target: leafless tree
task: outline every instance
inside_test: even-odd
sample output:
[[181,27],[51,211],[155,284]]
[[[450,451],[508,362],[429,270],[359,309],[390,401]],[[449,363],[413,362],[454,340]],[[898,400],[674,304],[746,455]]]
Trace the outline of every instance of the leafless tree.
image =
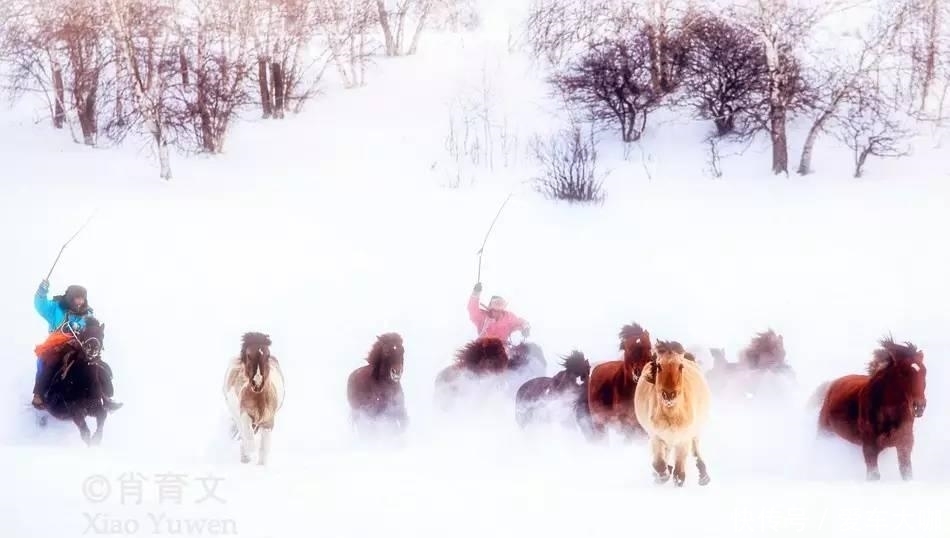
[[[815,142],[841,106],[853,98],[866,100],[860,84],[867,82],[871,73],[880,72],[884,61],[892,55],[896,37],[906,24],[908,12],[904,6],[885,2],[880,5],[876,16],[867,27],[853,35],[854,47],[838,42],[834,50],[821,50],[813,63],[811,90],[813,99],[809,104],[813,112],[813,119],[803,147],[797,173],[803,175],[811,174],[811,163]],[[856,52],[852,54],[847,53],[853,48]],[[839,35],[839,40],[847,38]]]
[[686,66],[684,101],[695,107],[700,118],[714,121],[717,136],[735,135],[750,136],[761,127],[756,119],[763,116],[768,107],[768,69],[763,47],[748,30],[714,14],[707,14],[694,20],[689,33],[689,42]]
[[552,77],[552,82],[568,103],[582,107],[594,121],[615,122],[620,129],[622,140],[628,142],[639,140],[646,126],[647,115],[661,106],[663,96],[655,93],[651,81],[648,37],[640,31],[627,39],[616,39],[590,45],[589,51],[563,71]]
[[913,135],[913,130],[909,127],[911,119],[906,113],[899,97],[901,93],[895,84],[882,80],[881,72],[862,76],[857,93],[842,106],[842,110],[834,117],[833,135],[854,151],[854,178],[862,177],[865,164],[868,156],[887,157],[899,157],[909,154],[908,138]]
[[623,19],[624,12],[616,0],[531,0],[528,15],[525,21],[523,38],[527,43],[531,52],[536,58],[543,59],[555,66],[561,66],[564,61],[572,59],[576,54],[585,52],[588,43],[615,38],[622,30],[622,26],[629,21]]
[[950,77],[947,55],[950,54],[950,4],[944,0],[900,0],[900,4],[908,13],[908,20],[899,37],[901,51],[908,62],[907,69],[910,75],[907,79],[907,90],[916,95],[910,106],[915,108],[918,114],[925,117],[929,115],[932,97],[940,98]]
[[767,126],[772,145],[772,171],[776,174],[788,174],[788,158],[787,125],[790,111],[795,105],[795,101],[803,96],[804,88],[796,49],[807,40],[814,26],[825,16],[840,7],[835,1],[821,2],[806,2],[802,0],[744,0],[731,10],[736,20],[756,36],[764,50],[767,68],[768,102]]
[[[378,14],[378,19],[384,36],[386,56],[393,56],[412,55],[416,53],[421,35],[425,27],[427,19],[437,6],[437,0],[375,0]],[[407,32],[411,32],[408,49],[406,45]]]
[[585,139],[579,126],[574,125],[550,138],[546,143],[537,138],[532,145],[535,156],[542,168],[541,175],[535,179],[535,189],[550,199],[566,201],[570,203],[602,203],[606,196],[603,186],[603,181],[597,169],[596,145],[592,135]]
[[336,67],[346,89],[365,86],[366,66],[375,48],[369,32],[371,27],[377,23],[377,9],[374,0],[320,0],[320,28],[326,36],[331,60]]
[[698,21],[698,12],[688,3],[681,0],[643,0],[638,17],[648,38],[648,47],[650,62],[651,82],[655,93],[666,95],[679,88],[684,70],[688,45],[688,36],[694,23]]

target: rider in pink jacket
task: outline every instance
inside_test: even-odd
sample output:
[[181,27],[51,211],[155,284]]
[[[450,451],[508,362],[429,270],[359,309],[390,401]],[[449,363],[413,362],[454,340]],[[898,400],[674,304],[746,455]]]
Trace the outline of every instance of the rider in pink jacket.
[[487,310],[481,309],[479,299],[482,288],[481,283],[476,283],[468,302],[468,315],[478,331],[478,337],[493,337],[498,338],[504,342],[508,342],[510,337],[513,332],[520,330],[526,338],[531,328],[525,320],[508,311],[506,302],[502,297],[493,296],[490,300]]

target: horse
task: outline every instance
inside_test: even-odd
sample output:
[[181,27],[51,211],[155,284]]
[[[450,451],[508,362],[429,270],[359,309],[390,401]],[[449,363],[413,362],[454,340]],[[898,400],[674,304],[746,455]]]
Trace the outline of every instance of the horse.
[[649,332],[645,330],[637,323],[623,326],[619,334],[621,341],[619,348],[624,352],[623,359],[598,364],[591,369],[588,387],[588,406],[594,438],[601,439],[605,436],[608,425],[616,425],[628,440],[643,433],[634,412],[634,393],[643,368],[652,358],[652,345]]
[[914,443],[913,427],[916,419],[922,418],[926,405],[926,369],[923,352],[911,343],[898,344],[890,337],[879,340],[880,347],[873,352],[871,361],[867,364],[867,374],[846,375],[820,385],[811,401],[821,401],[818,422],[819,434],[823,436],[837,435],[847,441],[862,447],[869,481],[881,480],[878,462],[879,453],[888,448],[896,448],[901,479],[912,480],[911,454]]
[[[709,418],[711,393],[702,370],[695,361],[688,359],[682,346],[677,342],[658,341],[653,359],[644,370],[635,392],[635,412],[639,422],[649,435],[656,483],[661,484],[668,482],[672,470],[675,486],[682,487],[685,482],[685,463],[688,453],[693,452],[699,474],[699,483],[702,487],[711,481],[699,449],[700,432]],[[670,466],[667,462],[671,449],[674,453],[674,465]]]
[[[49,353],[62,353],[61,357],[49,356],[42,357],[49,367],[60,363],[44,396],[46,411],[55,418],[61,420],[72,420],[78,428],[82,439],[88,446],[99,445],[102,439],[104,423],[109,412],[103,398],[113,396],[112,373],[111,368],[102,359],[101,354],[103,349],[105,326],[93,317],[87,317],[85,327],[68,342],[63,349],[53,350]],[[96,431],[91,433],[86,422],[86,417],[96,417]],[[45,425],[45,419],[40,423]]]
[[559,400],[568,399],[573,406],[579,397],[586,397],[586,386],[590,371],[590,364],[582,352],[574,350],[568,356],[562,357],[561,365],[563,369],[552,377],[536,377],[525,382],[519,387],[515,395],[515,414],[516,420],[520,427],[524,428],[536,420],[536,412],[547,404]]
[[271,355],[270,348],[272,341],[268,335],[257,332],[248,332],[243,335],[241,348],[239,356],[229,362],[224,381],[223,392],[226,404],[232,420],[232,435],[241,439],[240,461],[248,464],[251,460],[251,454],[255,449],[255,435],[261,433],[259,449],[258,465],[265,465],[269,455],[272,431],[274,427],[277,413],[282,406],[284,398],[284,379],[278,360]]
[[403,338],[397,333],[391,332],[377,336],[366,358],[367,364],[352,371],[347,380],[347,397],[351,410],[351,422],[359,431],[367,418],[373,421],[379,420],[393,425],[402,432],[408,424],[408,417],[404,401],[404,394],[400,382],[403,373],[404,351]]
[[725,350],[721,348],[711,348],[710,353],[713,358],[713,365],[706,374],[709,383],[713,391],[719,393],[739,393],[748,398],[754,397],[761,393],[775,393],[771,382],[768,389],[762,385],[768,380],[783,383],[795,380],[794,372],[787,363],[783,337],[770,328],[766,331],[757,333],[746,348],[740,351],[737,362],[726,361]]
[[479,337],[457,350],[454,363],[440,371],[437,375],[435,381],[436,399],[443,405],[448,404],[450,400],[461,395],[463,386],[468,382],[486,379],[502,379],[508,369],[509,359],[505,344],[501,339],[488,337]]
[[508,368],[509,385],[518,387],[529,379],[545,376],[547,369],[547,362],[542,351],[541,347],[534,343],[524,341],[515,345],[509,345],[508,352],[509,359]]

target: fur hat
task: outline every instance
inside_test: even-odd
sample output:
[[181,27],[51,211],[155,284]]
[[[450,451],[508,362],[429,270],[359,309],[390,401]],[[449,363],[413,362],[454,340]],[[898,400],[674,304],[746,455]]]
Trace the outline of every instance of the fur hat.
[[492,296],[488,304],[488,308],[491,310],[499,310],[503,311],[507,310],[507,303],[505,299],[500,296]]
[[[85,287],[78,285],[69,285],[64,294],[54,297],[54,298],[64,309],[78,314],[85,315],[89,310],[87,291]],[[86,302],[82,308],[77,312],[72,305],[73,300],[78,297],[83,298]]]

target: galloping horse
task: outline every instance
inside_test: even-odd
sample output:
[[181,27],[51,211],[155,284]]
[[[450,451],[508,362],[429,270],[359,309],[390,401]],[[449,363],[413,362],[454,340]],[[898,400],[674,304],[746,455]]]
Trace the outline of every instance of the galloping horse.
[[886,448],[896,447],[900,472],[903,480],[910,480],[912,476],[911,454],[914,442],[914,420],[922,417],[926,406],[926,371],[923,352],[908,342],[903,345],[896,344],[891,337],[879,341],[880,348],[875,350],[867,368],[868,375],[846,375],[820,386],[811,401],[822,401],[818,423],[819,431],[824,434],[835,434],[854,444],[862,446],[868,480],[879,480],[878,456]]
[[261,431],[258,465],[265,465],[269,454],[271,438],[277,412],[282,405],[284,397],[284,379],[277,359],[270,354],[271,340],[269,336],[258,332],[248,332],[243,335],[240,355],[229,363],[223,388],[224,397],[233,422],[232,430],[241,440],[240,457],[242,463],[249,463],[255,447],[255,435]]
[[[710,480],[705,463],[699,451],[700,431],[708,419],[711,398],[711,394],[701,369],[695,361],[687,358],[683,347],[677,342],[658,341],[655,355],[652,361],[644,370],[635,392],[635,409],[637,418],[650,437],[656,483],[660,484],[668,482],[672,469],[675,486],[683,486],[685,481],[685,459],[691,451],[696,460],[700,485],[707,485]],[[674,466],[669,466],[667,461],[671,449],[674,453]]]
[[582,352],[574,350],[571,354],[563,358],[561,365],[563,369],[552,377],[537,377],[524,382],[517,391],[515,397],[515,413],[518,424],[523,428],[536,419],[536,412],[547,404],[566,399],[573,405],[581,397],[586,398],[586,384],[588,380],[590,369],[590,364]]
[[621,341],[619,348],[624,351],[623,359],[600,363],[591,370],[588,391],[588,402],[592,428],[595,438],[604,438],[608,425],[616,425],[629,440],[642,431],[634,411],[634,393],[643,368],[652,358],[652,345],[649,333],[638,324],[624,325],[619,334]]
[[404,394],[400,382],[403,371],[404,355],[403,337],[396,333],[387,333],[377,337],[366,359],[369,364],[356,369],[349,375],[347,383],[347,397],[351,410],[351,421],[358,430],[362,429],[366,422],[381,421],[394,424],[401,432],[409,423],[404,401]]
[[[44,397],[48,413],[59,420],[72,420],[79,429],[82,440],[88,445],[98,445],[102,440],[104,422],[108,414],[103,398],[112,396],[113,392],[111,368],[100,358],[103,347],[105,326],[93,317],[88,317],[83,330],[79,334],[73,333],[73,338],[63,348],[51,350],[51,354],[62,353],[61,357],[51,356],[41,357],[50,365],[59,363],[60,365]],[[96,430],[92,435],[85,420],[89,415],[96,418]],[[45,425],[45,420],[41,420],[41,424]]]
[[518,344],[510,346],[508,352],[509,359],[508,368],[509,385],[515,387],[519,387],[528,380],[537,377],[545,376],[547,368],[547,364],[541,347],[534,343],[525,341]]
[[487,337],[480,337],[470,342],[457,351],[454,364],[440,371],[435,380],[436,396],[438,402],[446,407],[451,400],[463,393],[463,386],[480,379],[497,379],[503,381],[503,374],[507,371],[509,360],[505,344],[501,339]]
[[727,362],[723,348],[713,348],[709,350],[713,358],[713,367],[705,374],[713,391],[734,394],[743,394],[747,397],[752,397],[760,393],[773,391],[763,389],[762,384],[765,379],[794,380],[794,372],[786,362],[786,354],[783,337],[770,328],[755,335],[749,345],[739,353],[738,362]]

